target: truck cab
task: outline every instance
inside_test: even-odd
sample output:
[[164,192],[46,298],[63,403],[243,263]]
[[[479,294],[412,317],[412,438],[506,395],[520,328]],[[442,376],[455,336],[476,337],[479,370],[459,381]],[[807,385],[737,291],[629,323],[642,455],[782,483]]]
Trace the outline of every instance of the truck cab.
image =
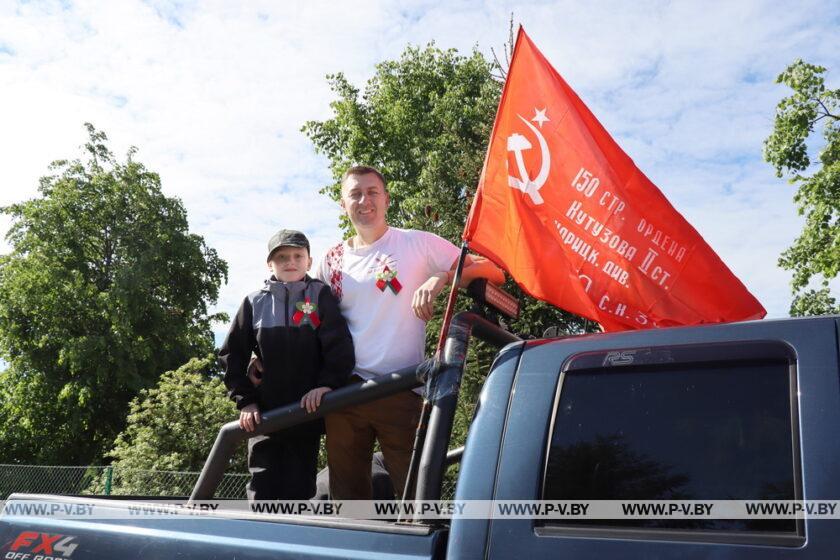
[[[552,341],[527,341],[500,354],[486,386],[465,449],[455,498],[507,500],[836,500],[840,490],[836,474],[840,465],[840,448],[833,434],[840,421],[840,370],[838,366],[838,319],[821,317],[591,335]],[[485,542],[484,554],[491,557],[642,558],[825,558],[836,554],[838,519],[634,519],[564,520],[502,519],[472,524],[450,534],[449,553],[466,556],[476,542]]]

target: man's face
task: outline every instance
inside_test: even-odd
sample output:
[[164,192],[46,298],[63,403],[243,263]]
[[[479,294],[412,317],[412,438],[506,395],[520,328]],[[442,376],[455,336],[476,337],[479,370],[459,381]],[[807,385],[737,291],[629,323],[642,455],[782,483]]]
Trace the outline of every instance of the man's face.
[[386,226],[386,213],[390,199],[388,194],[382,182],[375,174],[370,173],[362,175],[349,175],[342,184],[340,204],[356,229]]
[[312,260],[306,248],[284,246],[274,251],[271,256],[268,262],[268,267],[276,279],[283,282],[292,282],[302,280],[312,264]]

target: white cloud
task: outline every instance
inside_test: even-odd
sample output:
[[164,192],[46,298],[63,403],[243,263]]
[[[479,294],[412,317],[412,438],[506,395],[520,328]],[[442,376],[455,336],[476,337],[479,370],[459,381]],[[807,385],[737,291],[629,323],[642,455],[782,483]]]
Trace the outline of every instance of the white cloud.
[[835,44],[838,9],[824,3],[724,2],[521,2],[449,2],[370,0],[359,2],[256,3],[141,1],[3,4],[0,12],[0,205],[31,197],[50,160],[75,156],[84,140],[82,122],[89,121],[108,133],[118,155],[134,144],[140,148],[138,159],[161,175],[165,192],[183,198],[193,228],[230,263],[230,283],[223,288],[218,308],[232,313],[243,295],[258,286],[264,274],[264,243],[279,227],[296,227],[311,235],[316,258],[338,237],[338,209],[317,192],[329,179],[326,161],[317,155],[299,128],[306,120],[327,118],[332,97],[324,76],[341,70],[358,86],[371,76],[377,62],[398,56],[407,43],[422,44],[434,39],[440,47],[501,52],[511,10],[550,60],[640,166],[704,236],[775,317],[787,314],[789,275],[776,267],[776,258],[802,227],[791,202],[792,191],[760,159],[761,142],[771,130],[774,105],[786,92],[771,81],[793,58],[802,57],[840,71]]

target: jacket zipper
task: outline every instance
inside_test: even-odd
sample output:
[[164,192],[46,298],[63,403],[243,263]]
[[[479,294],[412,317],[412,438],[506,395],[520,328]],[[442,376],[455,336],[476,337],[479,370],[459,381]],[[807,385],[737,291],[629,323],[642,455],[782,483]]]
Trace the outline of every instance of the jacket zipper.
[[285,293],[285,298],[284,302],[285,310],[285,316],[287,331],[288,333],[288,329],[291,328],[291,318],[289,314],[289,304],[290,292],[287,286],[283,286]]

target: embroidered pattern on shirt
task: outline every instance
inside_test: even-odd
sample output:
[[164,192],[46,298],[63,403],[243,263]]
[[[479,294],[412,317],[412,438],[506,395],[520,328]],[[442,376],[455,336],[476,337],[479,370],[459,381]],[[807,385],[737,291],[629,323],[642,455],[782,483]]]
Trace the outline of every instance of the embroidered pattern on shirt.
[[382,273],[386,267],[392,271],[397,271],[397,260],[392,254],[378,254],[368,268],[367,273],[378,278],[377,274]]
[[339,302],[342,300],[343,293],[342,286],[342,271],[344,252],[344,247],[343,242],[330,249],[326,256],[326,261],[329,278],[328,278],[331,290],[333,294]]

